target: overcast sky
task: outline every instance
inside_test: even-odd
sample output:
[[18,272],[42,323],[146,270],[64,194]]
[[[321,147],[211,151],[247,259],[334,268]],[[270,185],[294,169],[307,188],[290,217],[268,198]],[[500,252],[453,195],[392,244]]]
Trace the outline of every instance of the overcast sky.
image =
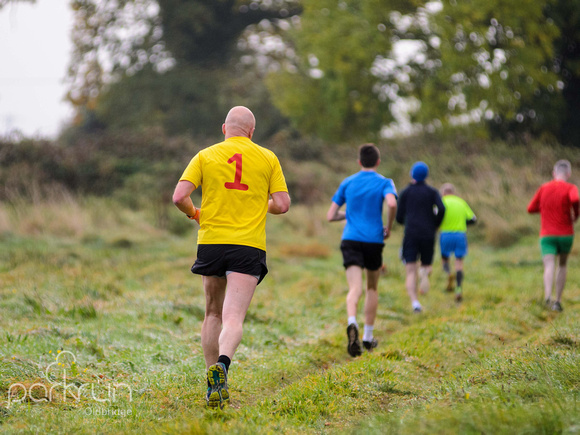
[[17,129],[27,136],[55,137],[62,125],[71,118],[71,107],[63,100],[66,93],[64,80],[71,51],[70,35],[72,23],[72,16],[69,6],[69,0],[37,0],[37,4],[10,4],[0,10],[0,100],[0,136]]

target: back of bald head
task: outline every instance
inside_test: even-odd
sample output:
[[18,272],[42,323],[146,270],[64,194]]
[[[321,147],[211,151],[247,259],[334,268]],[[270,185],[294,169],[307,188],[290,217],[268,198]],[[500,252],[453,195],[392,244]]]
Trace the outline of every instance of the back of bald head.
[[251,138],[254,131],[256,122],[253,113],[247,108],[243,106],[236,106],[229,111],[226,117],[223,127],[224,133],[226,137],[241,136]]
[[451,195],[455,194],[455,188],[453,184],[449,183],[444,183],[441,187],[440,189],[441,195]]

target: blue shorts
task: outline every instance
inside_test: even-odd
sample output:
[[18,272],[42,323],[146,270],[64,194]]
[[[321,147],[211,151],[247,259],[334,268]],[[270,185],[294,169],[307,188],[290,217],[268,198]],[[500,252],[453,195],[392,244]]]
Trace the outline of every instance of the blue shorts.
[[465,233],[461,232],[450,232],[448,233],[441,233],[440,238],[440,243],[441,257],[445,259],[449,258],[453,254],[457,259],[461,259],[467,255],[468,249],[467,238]]

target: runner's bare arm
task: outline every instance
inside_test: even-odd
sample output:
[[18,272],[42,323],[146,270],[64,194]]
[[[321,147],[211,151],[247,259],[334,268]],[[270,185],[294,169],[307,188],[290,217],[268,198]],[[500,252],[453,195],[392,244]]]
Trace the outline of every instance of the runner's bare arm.
[[394,194],[390,193],[386,195],[387,209],[387,225],[384,230],[384,239],[388,238],[390,235],[395,218],[397,209],[397,200]]
[[275,192],[271,194],[271,198],[268,204],[268,213],[275,214],[282,214],[286,213],[289,209],[291,202],[290,196],[289,196],[288,192],[280,191],[282,192]]
[[177,207],[177,208],[188,216],[194,218],[199,224],[199,216],[198,209],[194,206],[192,201],[190,197],[191,193],[196,189],[195,185],[189,181],[181,180],[176,186],[173,196],[173,202]]
[[346,215],[345,211],[343,211],[339,210],[340,206],[334,202],[332,202],[330,207],[327,213],[327,219],[329,222],[336,221],[340,221],[346,219]]

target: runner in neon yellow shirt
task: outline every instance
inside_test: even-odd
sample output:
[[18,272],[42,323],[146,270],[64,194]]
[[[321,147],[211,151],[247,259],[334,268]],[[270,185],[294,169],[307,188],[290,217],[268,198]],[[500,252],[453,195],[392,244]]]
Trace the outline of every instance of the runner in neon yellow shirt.
[[[457,302],[461,302],[463,298],[462,287],[464,275],[463,270],[463,260],[468,251],[468,246],[466,234],[467,226],[476,222],[476,217],[466,201],[455,195],[455,187],[450,183],[445,183],[440,189],[443,202],[445,206],[445,214],[440,227],[440,245],[443,267],[448,279],[447,291],[451,292],[455,290],[455,298]],[[456,275],[451,274],[449,259],[452,254],[455,256],[455,265]],[[456,280],[457,286],[453,287]]]

